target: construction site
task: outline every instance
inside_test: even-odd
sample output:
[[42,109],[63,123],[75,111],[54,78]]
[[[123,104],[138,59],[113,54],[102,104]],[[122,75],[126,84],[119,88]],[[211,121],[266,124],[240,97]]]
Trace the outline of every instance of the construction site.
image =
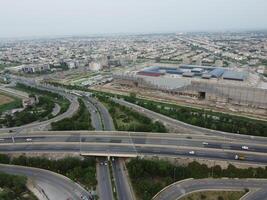
[[143,96],[152,96],[156,99],[165,100],[181,101],[193,104],[205,105],[235,112],[240,112],[264,115],[267,115],[267,92],[266,83],[262,82],[261,78],[256,74],[251,73],[247,71],[229,69],[214,67],[187,65],[174,66],[146,66],[142,69],[127,71],[113,74],[114,82],[103,87],[119,91],[136,92]]

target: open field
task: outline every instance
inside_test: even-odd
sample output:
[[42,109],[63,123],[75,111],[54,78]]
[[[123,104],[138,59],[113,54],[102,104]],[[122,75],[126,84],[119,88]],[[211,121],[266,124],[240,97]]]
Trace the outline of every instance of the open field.
[[180,199],[181,200],[239,200],[243,195],[244,197],[245,193],[244,191],[208,191],[204,192],[198,192],[190,194]]
[[8,103],[10,103],[15,100],[11,97],[9,96],[7,96],[5,95],[0,93],[0,105],[7,104]]
[[5,112],[5,111],[17,108],[22,107],[22,103],[21,99],[14,97],[1,93],[0,94],[0,112]]

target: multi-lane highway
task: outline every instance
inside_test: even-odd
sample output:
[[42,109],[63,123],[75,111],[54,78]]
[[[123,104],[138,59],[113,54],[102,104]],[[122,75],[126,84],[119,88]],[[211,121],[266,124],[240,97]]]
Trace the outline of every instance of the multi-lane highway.
[[249,200],[255,199],[260,200],[267,200],[266,194],[267,186],[267,180],[255,179],[200,179],[198,180],[190,179],[178,182],[177,182],[168,186],[154,196],[153,200],[176,200],[181,198],[185,196],[190,193],[199,191],[220,190],[229,190],[236,191],[248,189],[255,191],[250,194],[244,199]]
[[[116,159],[111,162],[112,168],[112,172],[114,176],[118,198],[120,200],[130,200],[134,199],[132,194],[130,188],[128,181],[126,177],[125,170],[123,170],[123,160]],[[115,130],[112,117],[110,115],[106,107],[100,102],[91,97],[87,97],[88,101],[94,106],[95,106],[100,115],[102,119],[103,125],[103,129],[107,131],[113,131]],[[106,164],[102,165],[102,168],[107,168],[103,175],[107,174],[108,170],[107,166],[105,165]],[[106,176],[107,179],[110,176]],[[111,195],[109,199],[113,197]],[[101,198],[103,199],[107,199],[107,197],[105,198]],[[87,140],[82,140],[85,141]],[[103,169],[101,170],[104,171]],[[105,180],[108,181],[110,180]],[[103,183],[106,184],[108,183]]]
[[[107,160],[104,156],[103,158],[99,158],[97,164],[97,178],[98,182],[99,196],[101,200],[109,199],[113,199],[113,195],[111,182],[110,177],[110,173]],[[107,123],[107,121],[103,121],[103,116],[104,114],[99,105],[95,99],[91,97],[85,97],[85,103],[87,107],[91,114],[92,125],[94,126],[95,130],[100,131],[104,129],[105,127],[105,123]],[[78,139],[85,143],[86,139],[84,138],[80,138]],[[73,140],[75,141],[76,140],[77,138]],[[82,153],[83,149],[81,149]],[[106,118],[108,117],[107,115]]]
[[124,167],[124,161],[118,158],[114,158],[112,161],[112,166],[116,183],[116,186],[119,200],[134,200],[135,198],[133,193],[130,188],[126,175]]
[[110,173],[108,165],[108,162],[106,158],[104,156],[103,158],[99,158],[97,164],[97,176],[99,192],[99,196],[101,200],[109,199],[112,200],[113,198],[112,186],[110,177]]
[[32,180],[34,182],[35,186],[39,188],[41,193],[48,199],[52,200],[65,199],[79,200],[83,197],[85,200],[84,196],[85,197],[89,200],[91,196],[92,195],[79,185],[66,177],[62,175],[46,170],[35,168],[19,166],[12,165],[8,165],[0,164],[0,171],[6,173],[25,176]]
[[[13,144],[12,138],[7,134],[0,137],[0,152],[31,152],[35,151],[44,152],[51,152],[55,151],[60,152],[79,152],[86,155],[117,156],[133,157],[137,156],[148,155],[178,157],[185,157],[221,160],[236,161],[247,163],[267,164],[267,145],[257,144],[256,142],[244,143],[239,140],[225,140],[219,137],[198,135],[188,137],[188,135],[180,134],[174,134],[166,133],[162,134],[156,133],[147,133],[115,132],[41,132],[22,134],[14,138],[15,144]],[[245,160],[236,160],[235,155],[243,155]]]

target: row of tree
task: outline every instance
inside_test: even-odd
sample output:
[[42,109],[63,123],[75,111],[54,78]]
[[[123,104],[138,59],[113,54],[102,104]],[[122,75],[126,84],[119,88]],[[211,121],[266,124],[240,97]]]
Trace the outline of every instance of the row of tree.
[[153,196],[163,188],[172,183],[181,180],[189,178],[193,178],[198,179],[211,177],[216,178],[226,177],[233,178],[267,178],[267,168],[256,168],[240,169],[230,164],[227,169],[223,169],[218,165],[212,167],[208,167],[207,165],[196,162],[189,163],[189,166],[176,166],[167,161],[159,160],[147,160],[136,158],[127,163],[127,168],[135,190],[140,197],[140,199],[146,200],[150,200]]
[[133,96],[128,97],[124,97],[125,100],[143,107],[153,111],[170,117],[186,123],[210,129],[222,131],[227,132],[259,136],[263,136],[267,137],[267,122],[265,121],[257,120],[244,117],[215,112],[209,110],[199,109],[188,107],[181,106],[170,104],[162,103],[140,99]]

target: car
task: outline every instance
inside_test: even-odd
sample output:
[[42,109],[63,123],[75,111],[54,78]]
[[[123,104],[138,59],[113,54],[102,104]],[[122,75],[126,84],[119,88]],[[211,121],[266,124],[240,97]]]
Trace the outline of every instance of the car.
[[4,138],[0,138],[0,141],[4,141],[5,139]]
[[250,148],[247,146],[242,146],[243,151],[244,150],[248,150]]
[[82,195],[81,198],[83,200],[89,200],[87,197]]
[[190,155],[194,155],[195,153],[195,151],[189,151],[189,152]]
[[107,161],[106,162],[105,160],[104,165],[107,166]]
[[203,145],[208,145],[208,142],[202,142]]
[[27,142],[31,142],[33,140],[31,138],[27,138],[26,140]]

